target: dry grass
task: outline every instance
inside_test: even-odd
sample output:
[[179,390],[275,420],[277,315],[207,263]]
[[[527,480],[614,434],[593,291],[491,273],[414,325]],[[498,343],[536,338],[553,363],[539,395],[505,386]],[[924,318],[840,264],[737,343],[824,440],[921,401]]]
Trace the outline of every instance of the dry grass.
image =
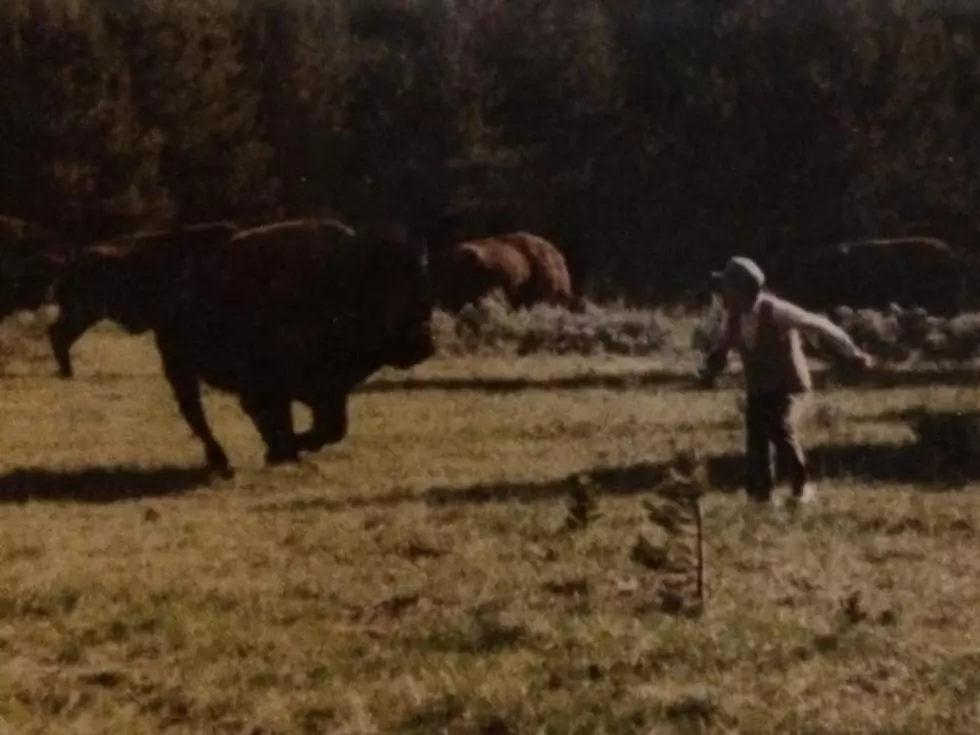
[[[96,330],[77,344],[77,379],[59,382],[43,346],[23,344],[1,383],[0,500],[7,500],[0,526],[0,732],[33,733],[669,733],[970,733],[978,732],[980,520],[975,478],[961,478],[958,493],[906,481],[921,459],[903,444],[913,435],[900,414],[919,405],[950,408],[977,403],[980,389],[950,385],[823,390],[807,433],[824,500],[800,516],[750,514],[739,495],[713,492],[703,500],[708,546],[708,605],[701,619],[670,615],[656,604],[660,576],[630,558],[637,536],[655,534],[643,504],[676,450],[692,447],[707,456],[713,485],[735,489],[741,433],[736,391],[696,392],[683,387],[560,381],[590,371],[619,375],[648,365],[634,359],[439,360],[413,372],[414,389],[441,378],[443,389],[366,391],[353,398],[350,439],[295,468],[263,470],[259,440],[230,399],[211,393],[206,400],[213,425],[240,470],[236,479],[206,487],[195,470],[201,453],[178,416],[147,340]],[[568,531],[568,494],[585,486],[599,516]],[[457,382],[478,373],[482,379],[519,376],[526,389],[504,394]]]

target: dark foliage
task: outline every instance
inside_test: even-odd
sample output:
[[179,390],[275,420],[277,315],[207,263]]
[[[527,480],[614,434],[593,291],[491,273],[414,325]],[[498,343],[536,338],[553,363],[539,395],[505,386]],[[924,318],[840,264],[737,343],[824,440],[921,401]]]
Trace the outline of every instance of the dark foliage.
[[980,93],[978,19],[947,2],[868,0],[629,0],[615,4],[596,0],[293,0],[5,0],[0,7],[0,213],[44,226],[75,242],[165,222],[233,218],[244,224],[282,216],[334,216],[354,224],[381,218],[428,227],[452,221],[452,237],[481,235],[505,222],[550,238],[566,251],[575,284],[593,297],[619,296],[651,302],[674,298],[734,250],[756,256],[779,271],[809,246],[869,236],[931,235],[975,251],[980,138],[970,128]]

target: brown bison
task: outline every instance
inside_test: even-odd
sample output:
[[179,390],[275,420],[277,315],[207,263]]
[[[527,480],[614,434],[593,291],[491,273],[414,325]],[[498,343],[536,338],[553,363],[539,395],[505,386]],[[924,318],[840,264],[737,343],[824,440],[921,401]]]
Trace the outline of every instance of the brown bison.
[[495,289],[502,289],[513,308],[529,307],[539,303],[570,306],[574,303],[571,280],[564,257],[554,244],[543,238],[524,232],[517,232],[458,243],[440,257],[438,299],[440,307],[456,312],[467,304],[475,303]]
[[190,225],[155,231],[139,232],[88,245],[75,251],[67,261],[63,261],[54,283],[53,296],[59,307],[59,316],[49,328],[49,337],[61,377],[67,378],[73,375],[70,353],[71,347],[93,325],[104,319],[114,321],[129,333],[138,334],[150,329],[158,311],[167,301],[172,283],[192,261],[205,257],[240,230],[233,222],[218,221]]
[[[432,303],[426,245],[399,232],[376,229],[356,233],[315,221],[295,221],[244,230],[191,267],[153,330],[165,373],[184,419],[204,446],[208,467],[228,475],[231,471],[227,455],[210,430],[203,410],[200,392],[202,382],[238,396],[242,408],[255,424],[266,446],[268,464],[296,461],[301,450],[312,451],[343,439],[347,432],[347,396],[354,387],[385,365],[406,369],[427,359],[435,350],[431,331]],[[291,409],[293,400],[308,405],[313,413],[313,428],[298,435],[293,429]]]
[[883,309],[894,303],[904,308],[922,308],[935,315],[952,316],[963,308],[966,284],[965,256],[942,240],[922,237],[908,238],[859,240],[816,249],[793,263],[793,269],[784,282],[787,295],[807,308],[828,311],[842,304],[854,308]]

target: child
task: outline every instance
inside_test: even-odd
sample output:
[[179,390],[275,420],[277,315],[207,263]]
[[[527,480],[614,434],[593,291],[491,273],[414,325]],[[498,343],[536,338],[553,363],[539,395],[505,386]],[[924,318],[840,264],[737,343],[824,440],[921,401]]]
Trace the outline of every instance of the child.
[[807,492],[808,473],[797,431],[798,420],[812,386],[809,368],[803,352],[800,332],[804,331],[824,339],[845,357],[861,368],[872,367],[873,358],[856,346],[846,333],[827,319],[764,291],[765,277],[759,266],[747,257],[730,258],[720,278],[727,323],[715,345],[709,347],[699,374],[706,382],[725,368],[729,350],[734,348],[740,355],[745,376],[746,392],[746,448],[747,494],[750,500],[766,503],[771,502],[774,483],[770,458],[770,444],[775,446],[778,464],[791,483],[794,501],[807,501],[813,497]]

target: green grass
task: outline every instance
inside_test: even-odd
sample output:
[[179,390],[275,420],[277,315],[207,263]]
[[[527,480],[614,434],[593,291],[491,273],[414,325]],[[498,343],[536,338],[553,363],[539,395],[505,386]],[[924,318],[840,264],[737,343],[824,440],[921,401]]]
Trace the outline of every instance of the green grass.
[[[711,492],[704,501],[708,538],[708,608],[700,619],[669,615],[652,604],[663,578],[630,559],[636,536],[656,537],[642,504],[675,452],[692,447],[708,459],[711,479],[722,490],[736,490],[741,433],[737,384],[712,392],[687,390],[682,378],[691,364],[621,357],[446,358],[412,371],[413,384],[354,395],[350,438],[293,468],[264,469],[260,440],[230,397],[208,393],[209,418],[240,472],[233,480],[206,485],[198,471],[201,450],[177,414],[149,341],[99,328],[78,342],[75,381],[59,381],[43,344],[19,344],[0,383],[4,420],[0,425],[0,732],[31,733],[608,733],[977,733],[980,686],[979,504],[973,477],[953,490],[903,475],[917,463],[902,410],[977,405],[980,389],[955,384],[830,387],[819,392],[806,435],[823,500],[800,515],[750,513],[739,493]],[[602,515],[578,532],[564,531],[569,492],[585,478]],[[566,377],[639,375],[652,367],[679,376],[671,384],[560,382]],[[480,389],[491,378],[521,378],[509,392]]]

